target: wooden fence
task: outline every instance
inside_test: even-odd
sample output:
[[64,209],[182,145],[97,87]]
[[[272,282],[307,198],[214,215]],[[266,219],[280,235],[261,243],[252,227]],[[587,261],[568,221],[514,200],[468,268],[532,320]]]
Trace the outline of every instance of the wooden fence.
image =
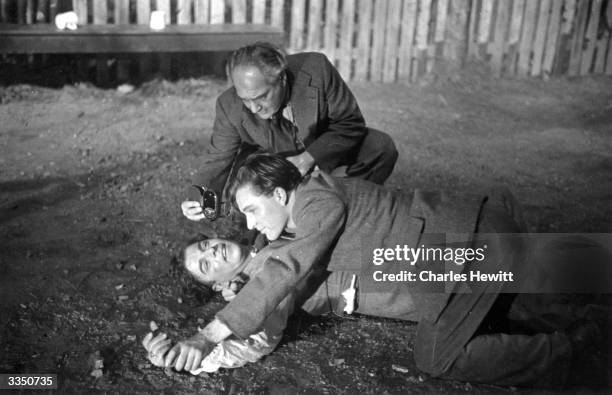
[[[81,20],[96,24],[117,23],[148,23],[150,10],[165,10],[169,23],[178,24],[203,23],[263,23],[281,27],[286,31],[286,47],[289,53],[307,50],[323,52],[333,61],[346,80],[366,80],[386,82],[413,81],[436,70],[439,64],[450,62],[462,65],[467,60],[477,60],[487,63],[494,75],[542,76],[561,75],[612,74],[612,0],[86,0],[0,0],[0,21],[18,23],[50,23],[58,11],[75,10]],[[145,57],[116,59],[116,81],[127,80],[130,71],[148,72],[152,62],[165,76],[172,71],[171,56],[161,56],[156,63]],[[96,70],[98,78],[104,78],[109,60],[100,58]],[[187,59],[174,57],[175,67]]]

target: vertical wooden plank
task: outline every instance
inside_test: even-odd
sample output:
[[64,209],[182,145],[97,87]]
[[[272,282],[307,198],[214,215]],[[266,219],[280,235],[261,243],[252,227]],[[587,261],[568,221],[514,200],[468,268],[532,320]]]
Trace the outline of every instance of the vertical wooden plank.
[[398,78],[405,81],[409,79],[411,74],[411,69],[413,49],[413,43],[415,34],[415,30],[417,18],[417,0],[404,0],[401,22],[401,26],[400,49],[398,63]]
[[78,19],[78,24],[83,25],[87,24],[88,20],[87,4],[87,0],[73,0],[73,7],[74,11],[77,15]]
[[384,27],[386,23],[388,0],[376,0],[374,7],[374,20],[373,39],[371,65],[371,73],[370,80],[376,82],[381,82],[382,78],[384,50],[385,31]]
[[530,68],[531,57],[531,53],[533,42],[535,25],[536,21],[538,5],[539,5],[537,1],[526,1],[521,35],[518,52],[517,74],[520,76],[527,76]]
[[246,0],[232,0],[232,6],[231,4],[232,12],[232,24],[241,24],[246,23]]
[[[109,82],[108,68],[107,61],[107,57],[103,55],[96,55],[96,80],[99,85],[103,86],[107,86]],[[108,19],[107,6],[106,1],[98,1],[93,3],[93,24],[107,24]]]
[[[608,40],[608,44],[607,57],[604,61],[604,65],[601,71],[607,74],[612,74],[612,32],[607,32]],[[608,7],[606,10],[605,17],[608,25],[612,25],[612,1],[608,1]],[[606,51],[604,45],[602,52],[602,57],[604,59]]]
[[17,2],[17,17],[16,19],[18,24],[24,24],[25,22],[26,6],[26,2],[22,0]]
[[482,6],[480,14],[480,19],[478,35],[478,43],[485,43],[489,42],[492,15],[493,13],[494,0],[482,0]]
[[311,0],[309,6],[308,20],[307,35],[307,42],[306,46],[308,50],[312,50],[317,51],[321,48],[321,36],[320,29],[321,31],[322,11],[322,2],[318,1],[313,1]]
[[437,8],[436,23],[434,41],[438,43],[444,41],[445,36],[445,32],[447,21],[448,4],[448,0],[438,0]]
[[400,23],[401,11],[401,0],[388,0],[389,1],[387,17],[384,58],[383,67],[383,82],[392,82],[396,80],[398,53]]
[[531,70],[530,72],[531,76],[539,76],[541,72],[541,67],[544,53],[546,34],[548,27],[550,15],[550,0],[541,0],[539,9],[534,41],[533,48],[533,54]]
[[[49,5],[49,21],[52,22],[54,21],[55,17],[59,11],[59,0],[50,0]],[[104,1],[100,0],[104,3],[106,2]]]
[[[336,64],[336,54],[337,38],[338,34],[337,30],[338,26],[338,0],[327,0],[325,12],[326,15],[324,31],[324,49],[327,56],[332,64]],[[373,0],[366,0],[369,1]]]
[[593,74],[603,74],[605,66],[605,62],[606,50],[608,42],[610,36],[608,32],[605,32],[602,36],[597,42],[596,49],[595,60],[593,68]]
[[177,5],[177,24],[192,24],[192,15],[191,10],[192,0],[178,0]]
[[305,10],[305,0],[293,0],[291,14],[290,48],[291,52],[296,52],[301,51],[304,47],[304,36]]
[[257,24],[264,24],[265,22],[266,1],[259,0],[253,0],[252,5],[252,23]]
[[[170,79],[172,76],[172,53],[158,53],[159,59],[159,71],[164,78]],[[170,0],[156,0],[157,10],[164,12],[165,16],[165,20],[168,25],[171,23],[171,4]]]
[[7,13],[7,1],[9,0],[0,0],[0,21],[1,23],[5,23],[8,22]]
[[34,0],[27,0],[26,9],[25,20],[27,24],[33,24],[35,20],[36,15],[36,11],[35,7]]
[[318,1],[314,1],[310,0],[309,3],[308,21],[307,25],[306,42],[306,47],[309,51],[314,50],[314,51],[319,50],[321,45],[320,42],[321,36],[320,32],[322,16],[321,12],[322,10],[322,3]]
[[355,68],[355,80],[362,81],[366,80],[368,76],[368,70],[370,55],[372,22],[371,24],[373,0],[360,0],[358,4],[358,25],[356,30],[358,35],[357,42],[357,52]]
[[509,35],[508,42],[509,45],[518,43],[519,42],[522,23],[524,11],[525,0],[514,0],[513,5],[511,22]]
[[210,9],[210,24],[221,24],[225,22],[225,0],[211,0]]
[[157,7],[156,9],[160,11],[163,11],[165,15],[165,21],[168,26],[171,22],[172,18],[171,17],[172,13],[171,4],[170,0],[156,0]]
[[339,60],[339,72],[344,80],[348,81],[351,79],[352,57],[353,38],[354,30],[355,4],[355,0],[343,0],[343,9],[341,13],[342,17],[341,24],[340,49],[341,53]]
[[468,38],[467,55],[468,59],[472,59],[478,56],[478,31],[479,21],[478,2],[477,0],[473,0],[471,4],[470,11],[468,26]]
[[209,0],[194,0],[194,19],[196,24],[208,24],[210,19],[209,14],[209,8],[210,4]]
[[[151,6],[150,1],[146,0],[137,0],[136,5],[136,23],[140,25],[148,25],[150,21]],[[148,80],[152,72],[152,58],[151,54],[141,54],[139,57],[139,62],[138,71],[139,73],[138,78],[140,81],[144,81]]]
[[544,51],[544,57],[542,67],[542,74],[546,77],[552,74],[553,63],[558,49],[558,39],[560,32],[561,13],[563,2],[552,0],[552,7],[550,16],[550,20],[546,37],[546,43]]
[[420,74],[419,70],[424,63],[428,47],[428,42],[429,26],[431,10],[431,0],[419,0],[419,5],[415,43],[413,60],[413,64],[411,68],[411,80],[414,82]]
[[494,75],[498,77],[502,74],[502,64],[503,56],[505,51],[506,35],[511,23],[510,12],[509,8],[511,5],[509,1],[498,1],[494,29],[493,44],[491,48],[491,68]]
[[612,36],[608,42],[607,60],[606,58],[606,60],[605,73],[607,75],[612,75]]
[[577,0],[565,0],[564,2],[563,15],[562,34],[570,34],[574,25],[575,21],[574,20],[576,16],[577,8]]
[[580,72],[582,51],[585,31],[587,21],[589,4],[589,0],[580,0],[577,5],[576,24],[573,33],[569,65],[568,75],[575,76]]
[[[115,0],[114,6],[115,24],[129,24],[129,0]],[[121,83],[125,82],[129,80],[129,72],[130,64],[129,60],[118,58],[117,61],[117,81]]]
[[272,0],[271,7],[271,25],[278,27],[284,30],[284,12],[285,0]]
[[584,75],[588,74],[591,69],[593,62],[593,57],[597,40],[597,36],[601,10],[602,0],[592,0],[590,15],[585,37],[586,43],[586,47],[582,56],[582,60],[579,74]]

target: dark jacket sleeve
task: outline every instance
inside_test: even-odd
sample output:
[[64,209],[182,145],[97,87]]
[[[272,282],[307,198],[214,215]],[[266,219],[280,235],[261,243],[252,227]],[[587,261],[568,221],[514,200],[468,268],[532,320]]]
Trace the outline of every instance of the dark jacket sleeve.
[[269,257],[265,263],[265,268],[249,281],[241,291],[216,317],[227,326],[235,335],[244,338],[257,331],[266,319],[289,293],[293,291],[299,281],[309,274],[317,263],[325,262],[325,258],[334,244],[343,227],[346,215],[344,204],[339,198],[331,193],[326,196],[313,193],[294,206],[298,227],[295,238],[290,242],[266,247],[269,251],[265,255]]
[[341,165],[356,152],[366,134],[365,122],[356,99],[333,65],[328,61],[326,57],[321,55],[319,64],[321,79],[320,83],[324,102],[327,107],[327,111],[322,111],[321,114],[327,114],[327,119],[322,119],[320,125],[324,129],[319,131],[319,136],[307,147],[307,151],[311,154],[321,169],[328,172]]
[[[221,193],[228,178],[232,165],[234,159],[239,149],[242,140],[235,124],[239,120],[231,118],[232,111],[230,100],[226,100],[230,95],[226,92],[217,99],[215,111],[215,120],[213,126],[213,131],[207,151],[206,157],[199,166],[200,170],[193,180],[193,183],[197,185],[203,185],[213,189],[219,193]],[[197,196],[197,191],[193,187],[189,194],[190,197]]]

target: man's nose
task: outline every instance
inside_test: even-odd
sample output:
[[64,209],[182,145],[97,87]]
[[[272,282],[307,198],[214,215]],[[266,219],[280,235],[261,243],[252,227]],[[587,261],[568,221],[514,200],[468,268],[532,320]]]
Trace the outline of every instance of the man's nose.
[[251,215],[246,215],[247,227],[249,230],[254,229],[255,222],[253,216]]
[[250,104],[250,108],[251,112],[255,114],[259,112],[261,110],[261,106],[257,103],[255,102],[251,102]]

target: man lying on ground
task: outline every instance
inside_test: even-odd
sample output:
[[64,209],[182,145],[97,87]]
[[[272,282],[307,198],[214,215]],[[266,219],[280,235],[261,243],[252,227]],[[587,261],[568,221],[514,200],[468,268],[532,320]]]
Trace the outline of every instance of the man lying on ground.
[[[373,265],[363,266],[362,255],[366,250],[371,254],[374,248],[394,248],[400,236],[406,245],[417,247],[428,235],[445,234],[473,235],[476,245],[483,234],[491,234],[493,239],[485,239],[495,252],[482,267],[493,272],[519,270],[526,264],[520,239],[504,238],[501,234],[522,232],[519,214],[511,197],[507,195],[482,197],[472,196],[462,200],[450,199],[442,194],[427,194],[417,191],[411,197],[362,180],[330,177],[322,172],[303,179],[294,165],[277,155],[257,155],[248,159],[238,173],[232,189],[238,207],[246,216],[248,226],[265,234],[272,243],[264,249],[267,253],[252,258],[265,263],[231,302],[200,332],[191,338],[179,342],[166,353],[165,365],[190,370],[200,366],[200,361],[219,343],[233,334],[244,339],[255,333],[290,294],[315,289],[321,273],[340,272],[356,274],[359,292],[369,297],[397,292],[406,297],[404,306],[413,306],[419,322],[414,351],[417,367],[435,377],[496,384],[553,387],[563,385],[570,369],[573,354],[580,353],[586,338],[594,338],[598,329],[587,322],[563,332],[554,330],[515,334],[501,333],[497,320],[503,317],[508,304],[499,297],[506,281],[458,282],[376,282],[368,271]],[[412,268],[418,272],[430,262],[420,262]],[[460,269],[470,271],[473,262],[468,262]],[[282,236],[288,241],[276,244]],[[449,291],[444,289],[448,284],[454,287]],[[346,280],[341,289],[349,288]]]

